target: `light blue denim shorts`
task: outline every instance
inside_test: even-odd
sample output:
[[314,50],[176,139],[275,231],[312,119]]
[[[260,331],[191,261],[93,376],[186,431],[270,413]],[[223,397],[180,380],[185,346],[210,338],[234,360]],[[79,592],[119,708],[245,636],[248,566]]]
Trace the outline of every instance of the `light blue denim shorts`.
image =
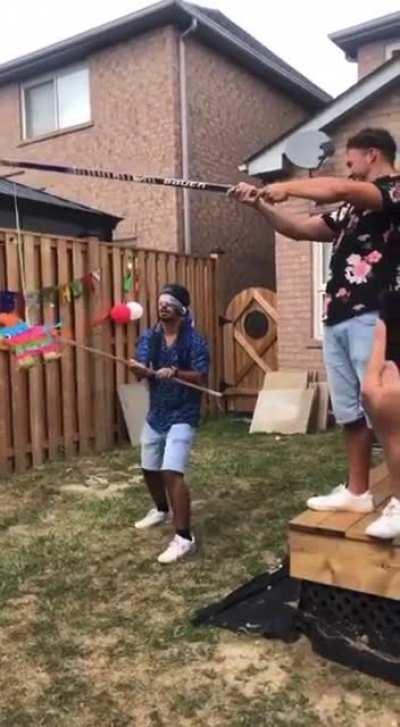
[[370,312],[350,319],[332,326],[325,326],[323,347],[324,359],[334,415],[338,424],[347,424],[356,421],[365,415],[361,400],[361,386],[367,364],[371,355],[375,326],[379,316],[377,312]]
[[188,424],[184,423],[172,425],[168,432],[164,433],[160,433],[156,431],[146,422],[141,435],[141,463],[142,469],[153,471],[160,471],[167,470],[184,474],[187,466],[197,430]]

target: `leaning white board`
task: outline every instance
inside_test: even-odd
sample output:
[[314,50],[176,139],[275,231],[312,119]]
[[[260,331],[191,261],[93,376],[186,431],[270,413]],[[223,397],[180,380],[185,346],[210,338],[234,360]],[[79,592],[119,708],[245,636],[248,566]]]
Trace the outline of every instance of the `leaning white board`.
[[126,425],[128,430],[130,441],[132,446],[137,446],[140,442],[140,436],[148,412],[149,404],[149,393],[147,384],[137,382],[129,384],[121,384],[118,388],[118,393]]
[[259,393],[250,429],[250,433],[303,434],[307,432],[315,391],[311,389],[300,390],[296,389],[288,389],[286,390],[261,390]]

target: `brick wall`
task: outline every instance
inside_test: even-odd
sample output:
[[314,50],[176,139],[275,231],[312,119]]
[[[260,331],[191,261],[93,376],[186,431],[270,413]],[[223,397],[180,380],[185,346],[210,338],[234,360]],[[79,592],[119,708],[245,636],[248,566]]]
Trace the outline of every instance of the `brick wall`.
[[[323,365],[320,345],[313,339],[313,247],[312,243],[290,241],[279,235],[276,241],[276,254],[279,330],[279,365],[283,368],[300,366],[309,369],[319,369],[323,372]],[[346,175],[346,168],[344,163],[346,139],[362,127],[369,125],[384,126],[400,140],[400,84],[395,87],[344,120],[331,135],[335,143],[336,151],[334,159],[324,166],[322,174]],[[292,200],[284,205],[289,214],[306,214],[315,213],[315,205],[297,200]]]
[[381,40],[379,41],[371,42],[359,48],[357,57],[358,69],[358,78],[360,79],[369,74],[385,62],[385,49],[386,41]]
[[[187,42],[187,56],[190,120],[190,173],[192,177],[234,183],[247,178],[238,172],[238,167],[245,158],[306,117],[306,111],[286,94],[250,74],[219,54],[190,38]],[[221,247],[227,252],[224,257],[225,283],[223,296],[226,303],[239,291],[250,286],[263,286],[275,289],[274,236],[268,225],[251,210],[233,203],[218,195],[192,195],[190,201],[192,249],[197,252],[206,253],[214,247]]]
[[[142,35],[130,41],[116,44],[92,55],[89,61],[93,126],[21,145],[19,87],[15,85],[0,88],[0,131],[2,139],[2,150],[11,156],[36,160],[133,171],[139,174],[158,174],[171,176],[180,173],[178,74],[175,29],[168,27]],[[46,187],[47,191],[90,205],[126,218],[117,229],[117,237],[137,236],[138,245],[174,249],[180,248],[180,191],[93,179],[28,172],[14,179],[23,183]]]
[[400,43],[400,36],[392,36],[394,37],[368,43],[358,49],[357,61],[358,65],[358,75],[359,79],[364,77],[389,60],[389,59],[386,55],[387,46]]
[[[294,241],[277,233],[276,240],[276,265],[278,301],[278,359],[280,368],[293,368],[316,369],[322,371],[322,363],[320,345],[314,338],[313,325],[313,246],[312,242]],[[288,214],[301,216],[310,214],[311,206],[307,201],[293,200],[281,206]]]
[[[174,27],[165,27],[125,42],[121,42],[93,54],[89,60],[93,123],[80,129],[58,133],[32,142],[21,142],[20,115],[20,90],[17,84],[0,87],[0,128],[3,154],[32,160],[63,163],[148,174],[178,176],[182,175],[181,118],[179,78],[179,33]],[[242,179],[238,167],[246,157],[305,118],[307,112],[287,94],[253,75],[194,39],[186,39],[189,122],[190,177],[232,183]],[[125,218],[116,231],[116,238],[136,238],[136,245],[175,250],[183,250],[183,195],[178,190],[43,173],[27,172],[16,180],[115,214]],[[275,288],[274,236],[268,225],[253,212],[219,195],[191,192],[190,197],[192,252],[206,254],[215,247],[225,248],[223,300],[226,304],[235,293],[251,285]]]

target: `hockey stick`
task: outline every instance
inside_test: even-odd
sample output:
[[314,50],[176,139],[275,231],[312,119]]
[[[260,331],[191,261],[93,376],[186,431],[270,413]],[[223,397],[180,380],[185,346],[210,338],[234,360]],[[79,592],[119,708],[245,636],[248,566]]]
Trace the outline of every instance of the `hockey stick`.
[[196,190],[197,191],[205,191],[216,192],[226,194],[231,189],[233,185],[206,182],[167,177],[134,175],[129,173],[118,173],[101,169],[94,169],[72,166],[65,166],[18,160],[0,159],[0,165],[10,167],[15,167],[28,170],[33,170],[66,174],[80,176],[135,183],[166,186]]

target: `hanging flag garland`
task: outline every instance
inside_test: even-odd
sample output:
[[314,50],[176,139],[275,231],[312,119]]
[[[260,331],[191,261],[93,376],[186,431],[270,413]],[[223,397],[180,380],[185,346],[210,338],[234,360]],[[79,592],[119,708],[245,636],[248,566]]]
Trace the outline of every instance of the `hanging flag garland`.
[[123,293],[128,294],[133,291],[133,287],[134,281],[132,272],[129,272],[123,279]]
[[[28,308],[35,308],[39,307],[41,303],[45,304],[49,304],[54,307],[59,295],[62,303],[69,303],[76,299],[80,298],[84,293],[94,293],[101,280],[101,270],[95,270],[90,272],[81,278],[74,279],[69,283],[58,286],[48,286],[36,291],[28,291],[25,296],[20,291],[0,290],[0,313],[8,313],[14,311],[21,303],[25,302]],[[123,292],[128,295],[133,293],[136,300],[138,298],[140,290],[140,279],[135,260],[134,264],[128,263],[128,272],[123,278],[122,284]]]
[[80,278],[76,279],[69,283],[58,286],[47,286],[37,291],[28,291],[24,297],[20,291],[0,290],[0,313],[9,313],[15,310],[21,303],[25,302],[28,307],[39,307],[41,303],[55,305],[57,301],[58,296],[61,296],[62,302],[69,302],[80,297],[85,293],[91,293],[96,291],[96,287],[101,279],[100,271],[93,271]]
[[125,295],[133,294],[136,301],[139,295],[140,288],[139,277],[139,272],[136,255],[128,261],[127,266],[127,273],[124,275],[123,280],[122,288]]
[[90,272],[81,278],[75,279],[69,283],[58,286],[48,286],[38,291],[32,291],[28,292],[26,297],[28,305],[38,306],[41,302],[45,303],[49,303],[54,306],[58,296],[61,296],[61,301],[65,303],[69,303],[73,300],[80,298],[85,293],[95,292],[96,286],[101,281],[101,275],[100,270]]

